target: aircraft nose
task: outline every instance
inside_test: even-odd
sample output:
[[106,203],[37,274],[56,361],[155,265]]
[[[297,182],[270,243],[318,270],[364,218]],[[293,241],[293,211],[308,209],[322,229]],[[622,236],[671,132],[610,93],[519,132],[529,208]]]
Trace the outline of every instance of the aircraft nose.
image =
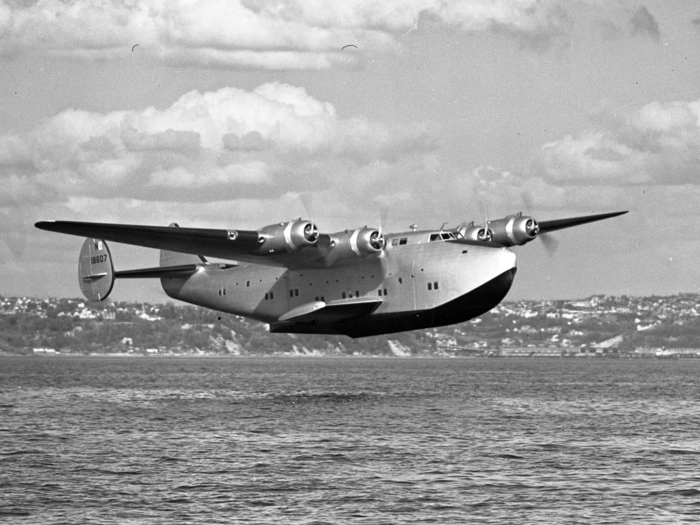
[[491,279],[480,288],[480,291],[486,294],[491,302],[489,309],[499,303],[507,294],[512,286],[517,269],[515,253],[506,248],[492,252]]
[[494,265],[497,272],[499,274],[512,269],[516,269],[517,265],[517,259],[515,253],[511,250],[507,248],[503,248],[496,251],[493,255],[495,260]]
[[502,286],[509,288],[512,283],[516,268],[516,257],[514,252],[507,248],[503,247],[496,248],[488,246],[476,247],[468,252],[473,256],[469,259],[465,259],[464,273],[462,275],[462,284],[469,290],[474,290],[484,285],[493,281],[499,282],[499,288]]

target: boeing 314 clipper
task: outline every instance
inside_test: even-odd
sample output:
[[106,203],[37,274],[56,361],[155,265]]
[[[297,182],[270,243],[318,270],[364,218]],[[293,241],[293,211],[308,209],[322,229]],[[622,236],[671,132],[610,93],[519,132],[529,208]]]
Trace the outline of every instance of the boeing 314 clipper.
[[[167,295],[178,300],[268,323],[272,332],[328,334],[343,334],[353,338],[447,325],[469,320],[490,310],[504,299],[512,284],[516,271],[516,257],[512,249],[554,231],[622,215],[624,211],[539,222],[520,213],[479,225],[464,223],[455,228],[383,234],[380,229],[366,227],[322,235],[313,222],[302,219],[265,226],[258,230],[239,230],[187,228],[172,224],[168,227],[61,221],[40,221],[35,226],[43,230],[86,237],[79,256],[79,285],[85,296],[92,301],[104,301],[109,295],[116,279],[159,278]],[[160,249],[160,267],[115,271],[107,241]],[[230,261],[225,263],[210,261],[207,257]]]

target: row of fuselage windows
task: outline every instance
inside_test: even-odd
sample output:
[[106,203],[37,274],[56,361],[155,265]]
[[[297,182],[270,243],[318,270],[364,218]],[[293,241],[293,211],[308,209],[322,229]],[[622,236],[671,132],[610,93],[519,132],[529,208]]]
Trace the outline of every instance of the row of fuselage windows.
[[[342,292],[342,299],[357,297],[361,296],[360,292],[357,290],[354,292]],[[439,290],[439,282],[436,281],[427,283],[428,290],[432,291],[435,290]],[[289,297],[299,297],[299,289],[289,289]],[[388,289],[384,288],[377,291],[379,297],[388,296]],[[264,294],[264,300],[274,300],[274,292],[269,292]],[[226,296],[226,290],[224,287],[218,290],[218,296]],[[317,301],[325,301],[325,296],[319,296],[314,299]]]

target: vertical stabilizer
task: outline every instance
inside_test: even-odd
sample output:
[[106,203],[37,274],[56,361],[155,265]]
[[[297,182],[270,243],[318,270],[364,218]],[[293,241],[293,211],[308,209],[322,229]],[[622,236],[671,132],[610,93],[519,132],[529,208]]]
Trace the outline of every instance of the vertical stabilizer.
[[93,238],[89,238],[85,240],[80,252],[79,263],[79,283],[81,290],[86,298],[92,301],[101,301],[107,298],[113,288],[115,277],[111,254],[105,241]]

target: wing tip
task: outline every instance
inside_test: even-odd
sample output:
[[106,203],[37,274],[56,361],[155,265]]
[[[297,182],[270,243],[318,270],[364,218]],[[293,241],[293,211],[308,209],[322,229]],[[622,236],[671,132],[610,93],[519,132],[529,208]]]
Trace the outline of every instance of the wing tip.
[[57,221],[53,220],[49,220],[47,221],[42,221],[36,222],[34,226],[39,229],[45,230],[49,229],[51,225],[55,224]]

